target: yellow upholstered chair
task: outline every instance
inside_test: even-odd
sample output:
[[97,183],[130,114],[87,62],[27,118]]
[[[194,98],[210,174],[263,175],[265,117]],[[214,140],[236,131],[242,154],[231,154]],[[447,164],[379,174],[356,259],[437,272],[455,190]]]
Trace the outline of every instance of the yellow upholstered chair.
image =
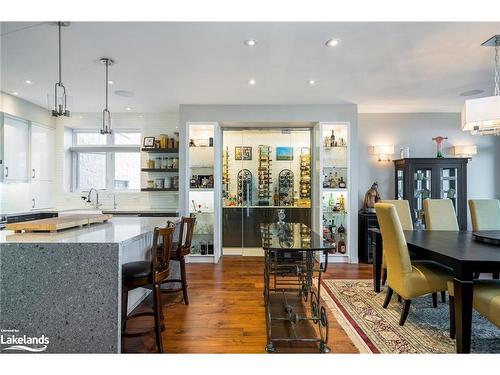
[[[382,200],[381,203],[393,204],[396,208],[397,214],[401,223],[403,230],[413,230],[413,223],[409,204],[408,200]],[[383,253],[382,264],[382,284],[385,284],[387,276],[387,269],[385,257]]]
[[472,224],[472,228],[474,231],[493,230],[500,230],[500,201],[495,199],[480,199],[478,200],[469,200],[469,206],[471,214]]
[[[478,312],[489,320],[498,327],[500,328],[500,280],[478,280],[474,282],[473,297],[473,306]],[[450,337],[455,339],[456,328],[455,330],[454,307],[454,286],[452,280],[448,284],[450,315]]]
[[449,270],[434,262],[421,261],[412,263],[410,258],[406,241],[400,221],[398,217],[396,209],[393,205],[385,203],[377,203],[375,206],[377,217],[382,235],[383,244],[387,262],[387,292],[383,307],[386,308],[390,301],[394,291],[404,300],[403,310],[398,324],[403,325],[408,315],[411,299],[428,294],[440,292],[447,289],[447,281],[451,280]]
[[423,202],[424,214],[426,230],[447,231],[458,231],[459,229],[456,215],[453,203],[450,199],[425,199]]

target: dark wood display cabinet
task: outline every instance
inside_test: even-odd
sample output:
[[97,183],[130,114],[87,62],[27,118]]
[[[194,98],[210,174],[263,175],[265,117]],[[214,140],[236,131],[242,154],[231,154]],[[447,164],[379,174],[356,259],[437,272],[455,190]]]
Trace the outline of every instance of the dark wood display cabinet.
[[372,237],[369,230],[373,228],[379,228],[377,218],[375,213],[364,212],[364,210],[360,210],[358,214],[358,254],[359,262],[366,263],[373,263],[373,250]]
[[404,199],[409,201],[413,221],[422,218],[425,224],[425,219],[423,216],[423,200],[427,198],[436,199],[443,199],[448,198],[452,200],[457,214],[458,223],[460,230],[466,230],[467,226],[467,158],[407,158],[403,159],[394,160],[395,170],[395,199]]

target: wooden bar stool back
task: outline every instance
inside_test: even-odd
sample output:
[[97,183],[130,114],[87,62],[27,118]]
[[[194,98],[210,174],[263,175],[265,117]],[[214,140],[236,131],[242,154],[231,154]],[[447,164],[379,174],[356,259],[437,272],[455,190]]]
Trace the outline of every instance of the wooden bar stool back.
[[[154,330],[158,351],[163,354],[163,349],[161,333],[164,328],[164,321],[161,302],[161,291],[160,286],[163,281],[168,278],[170,271],[169,265],[172,251],[173,240],[172,239],[175,227],[169,226],[165,228],[155,228],[154,231],[151,252],[151,260],[147,261],[139,261],[127,263],[122,266],[122,337],[134,337],[149,334]],[[153,307],[151,311],[140,312],[127,317],[128,292],[138,287],[147,288],[152,290],[153,298]],[[126,324],[128,319],[136,318],[142,316],[154,316],[155,325],[153,329],[144,331],[131,333],[126,331]]]
[[185,265],[185,256],[190,254],[193,234],[196,221],[196,217],[191,216],[189,217],[182,217],[180,225],[179,236],[178,242],[173,244],[172,260],[179,261],[180,267],[180,279],[172,279],[164,280],[161,284],[170,283],[180,283],[182,287],[173,289],[162,289],[162,293],[174,293],[182,291],[185,304],[189,306],[187,287],[188,289]]

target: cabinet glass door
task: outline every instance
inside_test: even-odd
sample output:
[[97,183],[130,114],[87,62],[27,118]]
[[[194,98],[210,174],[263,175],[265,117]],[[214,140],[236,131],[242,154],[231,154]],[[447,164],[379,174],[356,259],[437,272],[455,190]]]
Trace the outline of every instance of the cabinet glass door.
[[414,198],[413,196],[414,204],[414,210],[415,218],[420,220],[423,216],[423,199],[431,198],[432,194],[431,188],[432,184],[432,168],[415,168],[413,177],[414,191]]
[[440,199],[447,199],[445,198],[451,199],[455,208],[455,211],[457,211],[456,201],[458,185],[457,184],[457,168],[452,167],[446,168],[440,168]]
[[397,171],[397,192],[396,190],[397,195],[397,199],[403,199],[404,197],[404,174],[403,170],[399,169]]

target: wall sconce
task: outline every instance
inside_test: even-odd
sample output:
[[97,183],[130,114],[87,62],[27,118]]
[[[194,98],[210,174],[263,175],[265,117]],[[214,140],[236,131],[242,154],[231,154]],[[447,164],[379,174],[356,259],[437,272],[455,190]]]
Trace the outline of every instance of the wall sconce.
[[391,161],[391,157],[394,153],[394,145],[373,145],[375,146],[370,146],[369,151],[370,154],[379,156],[378,157],[378,161],[380,162],[385,161]]
[[454,156],[472,158],[472,156],[477,154],[477,149],[476,145],[456,145],[452,147],[452,153]]

